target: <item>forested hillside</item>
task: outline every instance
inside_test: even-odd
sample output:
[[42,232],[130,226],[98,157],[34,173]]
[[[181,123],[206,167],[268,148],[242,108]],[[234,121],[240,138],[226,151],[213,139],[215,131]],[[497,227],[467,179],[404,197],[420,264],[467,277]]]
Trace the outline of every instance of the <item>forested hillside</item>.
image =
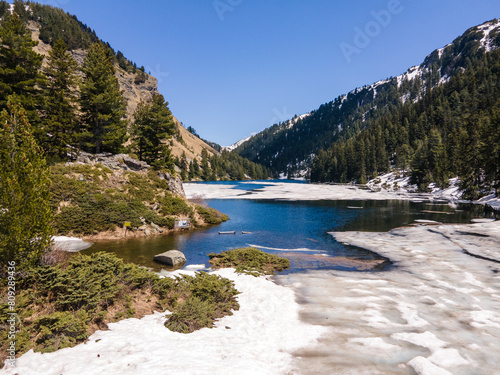
[[447,166],[432,166],[431,157],[422,157],[436,143],[447,149],[445,158],[449,160],[454,158],[450,148],[458,147],[458,142],[450,144],[449,139],[464,139],[465,122],[476,123],[480,119],[488,125],[478,125],[475,129],[482,135],[481,142],[491,142],[484,133],[494,126],[494,112],[497,78],[495,67],[498,55],[494,50],[500,45],[499,22],[494,20],[468,30],[449,45],[430,54],[421,65],[411,68],[402,75],[351,91],[307,114],[273,126],[252,137],[236,149],[239,154],[267,166],[276,172],[291,176],[305,173],[312,164],[311,177],[312,181],[362,182],[378,173],[387,171],[392,164],[405,168],[414,167],[414,181],[423,187],[430,180],[446,181],[446,176],[453,174],[465,174],[458,166],[443,161]]
[[329,181],[342,182],[355,181],[363,183],[369,178],[388,171],[391,165],[397,168],[410,171],[413,183],[424,189],[432,182],[436,182],[438,186],[445,187],[450,177],[459,176],[467,197],[477,199],[481,193],[495,188],[498,194],[500,175],[500,95],[498,77],[500,77],[500,51],[496,50],[471,59],[465,71],[454,76],[446,83],[432,89],[416,102],[409,101],[395,108],[379,118],[367,120],[365,125],[366,129],[348,140],[338,142],[326,151],[320,151],[314,160],[311,172],[311,181]]

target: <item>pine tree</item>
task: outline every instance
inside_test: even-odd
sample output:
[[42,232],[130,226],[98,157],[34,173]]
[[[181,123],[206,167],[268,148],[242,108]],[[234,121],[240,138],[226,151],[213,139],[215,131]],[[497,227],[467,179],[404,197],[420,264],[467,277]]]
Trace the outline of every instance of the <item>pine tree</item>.
[[81,135],[84,148],[95,153],[105,152],[118,153],[122,150],[126,134],[126,121],[122,119],[126,112],[126,101],[121,91],[115,73],[111,51],[100,42],[96,42],[91,46],[85,59],[82,68],[84,79],[80,87],[80,102],[82,115],[83,131]]
[[40,74],[40,70],[43,60],[43,56],[35,52],[32,48],[38,44],[32,40],[30,32],[18,15],[14,13],[3,18],[0,28],[0,110],[7,108],[8,96],[15,94],[18,100],[27,113],[31,126],[38,127],[40,123],[38,112],[42,102],[39,87],[44,82],[44,77]]
[[41,150],[37,145],[32,133],[32,129],[27,119],[26,113],[14,97],[10,97],[7,105],[8,109],[4,109],[0,116],[1,127],[0,132],[0,261],[1,267],[5,267],[8,261],[14,261],[18,269],[37,264],[41,256],[50,244],[52,229],[50,225],[52,217],[49,191],[50,175]]
[[154,94],[151,103],[140,102],[134,114],[134,122],[132,126],[132,144],[138,153],[139,159],[145,161],[157,169],[166,168],[171,168],[172,164],[170,157],[170,149],[166,140],[172,136],[175,130],[175,126],[172,115],[168,107],[168,103],[161,94]]
[[70,147],[76,145],[77,122],[75,89],[77,82],[77,75],[76,77],[77,66],[76,62],[67,50],[67,46],[60,38],[55,44],[49,54],[47,71],[48,83],[46,90],[47,101],[44,119],[45,127],[48,135],[44,147],[48,156],[52,160],[64,160],[70,151]]

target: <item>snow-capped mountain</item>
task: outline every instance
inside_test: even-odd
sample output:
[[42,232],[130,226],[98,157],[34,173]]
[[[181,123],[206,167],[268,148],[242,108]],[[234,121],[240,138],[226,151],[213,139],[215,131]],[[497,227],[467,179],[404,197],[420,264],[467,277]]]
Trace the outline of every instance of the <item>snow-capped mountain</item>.
[[311,164],[318,150],[327,148],[338,139],[350,138],[364,128],[364,124],[368,118],[375,118],[385,111],[409,101],[416,102],[429,90],[448,81],[451,77],[464,70],[472,57],[488,53],[500,46],[500,21],[495,19],[469,29],[451,43],[430,53],[420,65],[411,67],[405,72],[397,76],[378,81],[370,85],[357,88],[323,105],[309,113],[272,126],[252,136],[238,142],[229,148],[252,161],[260,163],[283,175],[293,175],[300,171],[301,176]]

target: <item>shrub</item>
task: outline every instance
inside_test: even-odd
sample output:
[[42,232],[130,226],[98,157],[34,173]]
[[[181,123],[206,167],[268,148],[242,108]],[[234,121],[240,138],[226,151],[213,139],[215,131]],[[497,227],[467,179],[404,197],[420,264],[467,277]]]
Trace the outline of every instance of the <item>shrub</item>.
[[167,193],[164,198],[160,199],[159,202],[161,207],[159,212],[164,215],[188,215],[192,214],[193,210],[184,200],[178,197],[175,197],[168,193]]
[[214,209],[209,207],[205,207],[200,205],[196,205],[196,209],[205,222],[205,223],[210,224],[217,225],[228,220],[228,216]]
[[187,293],[187,298],[176,306],[171,315],[165,324],[166,327],[173,331],[184,333],[189,333],[204,327],[213,328],[213,321],[226,315],[232,315],[231,310],[240,308],[234,296],[239,293],[234,287],[234,283],[227,279],[201,272],[194,277],[190,276],[185,276],[177,279],[178,286],[177,289]]
[[[212,327],[214,320],[231,313],[231,309],[240,308],[235,297],[238,293],[232,281],[213,275],[202,273],[192,276],[160,279],[158,275],[134,264],[125,264],[113,254],[100,252],[89,256],[79,254],[73,257],[67,265],[41,266],[31,270],[29,275],[19,280],[16,286],[16,312],[21,324],[16,336],[18,356],[31,349],[40,352],[49,352],[81,343],[98,328],[105,329],[107,323],[128,317],[141,317],[137,313],[139,305],[142,312],[169,309],[173,313],[165,325],[170,329],[179,332],[191,332],[202,327]],[[8,330],[1,329],[0,334],[0,364],[6,359]],[[0,302],[0,326],[6,327],[9,307],[6,300]],[[0,293],[7,296],[6,285],[0,285]]]
[[269,254],[252,247],[242,248],[225,251],[219,254],[209,253],[209,263],[215,268],[235,267],[237,272],[251,274],[255,276],[266,274],[272,274],[277,271],[281,271],[289,268],[289,260],[275,255]]
[[87,338],[87,333],[88,327],[86,323],[90,320],[87,312],[81,310],[73,314],[69,312],[58,312],[48,315],[43,315],[36,320],[33,325],[34,330],[39,332],[35,341],[40,352],[51,352],[63,348],[73,346]]

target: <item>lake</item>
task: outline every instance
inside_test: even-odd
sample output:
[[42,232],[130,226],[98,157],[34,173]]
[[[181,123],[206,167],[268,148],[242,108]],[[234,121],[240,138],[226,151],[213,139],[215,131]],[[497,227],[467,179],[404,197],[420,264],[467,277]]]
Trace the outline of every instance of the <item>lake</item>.
[[[330,269],[355,270],[359,268],[330,261],[332,257],[344,257],[362,260],[383,259],[376,254],[359,248],[344,245],[334,240],[328,233],[332,231],[386,231],[396,227],[412,224],[417,220],[431,220],[447,223],[470,223],[471,219],[477,217],[491,217],[493,213],[486,213],[482,206],[460,204],[451,206],[444,202],[431,203],[402,200],[316,200],[287,201],[279,199],[256,200],[247,198],[255,193],[260,192],[274,182],[269,181],[253,182],[232,182],[202,183],[196,184],[198,189],[206,187],[237,190],[246,199],[207,199],[206,204],[228,215],[230,220],[220,225],[192,231],[184,231],[167,235],[117,241],[98,242],[82,253],[89,254],[100,251],[108,251],[116,253],[122,259],[159,270],[163,267],[152,261],[155,254],[174,249],[182,251],[187,259],[187,264],[203,264],[208,267],[208,254],[239,247],[254,246],[271,253],[285,255],[291,259],[291,268],[288,272],[298,272],[308,269]],[[290,182],[284,186],[296,187],[298,183],[304,188],[303,182]],[[235,231],[236,234],[218,234],[226,231]],[[379,268],[384,269],[388,264],[384,264]]]

